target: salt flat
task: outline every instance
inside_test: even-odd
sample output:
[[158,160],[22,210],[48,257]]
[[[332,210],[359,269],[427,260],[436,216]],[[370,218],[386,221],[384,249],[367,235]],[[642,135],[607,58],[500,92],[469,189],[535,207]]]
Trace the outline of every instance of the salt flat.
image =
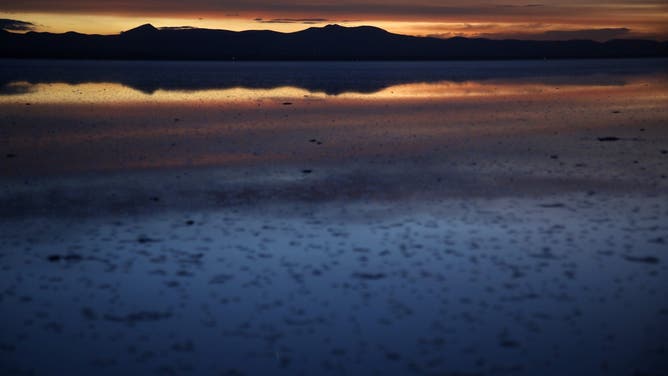
[[[4,374],[299,374],[460,375],[665,374],[668,304],[666,258],[668,235],[668,81],[663,61],[650,60],[592,61],[536,62],[448,63],[334,63],[285,65],[282,71],[263,72],[261,63],[242,67],[207,63],[138,63],[75,63],[82,76],[32,74],[14,61],[2,62],[19,80],[5,82],[0,97],[1,166],[0,205],[0,371]],[[216,72],[234,78],[258,75],[265,81],[235,80],[207,84]],[[166,73],[188,66],[188,73],[175,78],[178,87],[160,84]],[[368,70],[382,72],[366,85],[351,79]],[[146,72],[140,85],[127,70]]]

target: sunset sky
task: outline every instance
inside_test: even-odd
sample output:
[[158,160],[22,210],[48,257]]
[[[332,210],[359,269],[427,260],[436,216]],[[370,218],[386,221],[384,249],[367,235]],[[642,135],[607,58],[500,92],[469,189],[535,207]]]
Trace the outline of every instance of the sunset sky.
[[287,32],[334,23],[348,26],[373,25],[398,33],[422,36],[452,37],[457,36],[499,38],[545,39],[569,39],[582,38],[600,40],[619,38],[642,38],[668,40],[668,2],[664,0],[570,0],[547,3],[512,0],[495,1],[457,0],[317,0],[303,1],[257,0],[234,1],[224,0],[120,0],[99,1],[89,0],[22,0],[1,2],[0,7],[0,28],[14,32],[37,31],[59,32],[74,31],[86,33],[113,34],[149,22],[158,27],[183,26],[234,30],[265,29]]

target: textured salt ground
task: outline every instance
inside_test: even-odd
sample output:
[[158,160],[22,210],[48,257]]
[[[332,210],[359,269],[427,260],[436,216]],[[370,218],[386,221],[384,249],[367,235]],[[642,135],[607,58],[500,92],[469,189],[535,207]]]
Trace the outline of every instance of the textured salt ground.
[[1,266],[2,273],[0,346],[2,374],[68,374],[422,374],[662,374],[666,369],[668,306],[666,253],[668,206],[664,197],[571,194],[542,197],[401,202],[391,205],[357,203],[269,205],[262,209],[243,208],[215,211],[181,211],[150,215],[100,217],[87,220],[24,218],[3,222]]
[[[497,82],[504,91],[495,95],[416,100],[285,97],[255,102],[247,98],[201,102],[196,98],[166,104],[152,97],[118,104],[113,92],[93,103],[82,92],[73,103],[6,101],[0,108],[0,374],[197,374],[562,375],[566,374],[665,375],[668,311],[666,260],[668,233],[668,145],[665,74],[637,77],[617,74],[542,81],[539,87],[522,89],[525,79]],[[591,62],[603,71],[621,62]]]
[[[0,215],[7,218],[37,215],[49,217],[80,216],[84,218],[103,214],[152,213],[168,210],[178,211],[220,209],[286,202],[326,203],[335,200],[357,200],[369,202],[400,202],[407,199],[425,200],[518,197],[579,192],[595,195],[600,193],[620,195],[665,196],[668,191],[668,129],[664,126],[667,114],[661,108],[646,112],[643,125],[631,125],[638,114],[625,115],[606,113],[608,126],[595,128],[531,129],[519,125],[499,133],[485,132],[451,138],[448,134],[417,137],[391,134],[354,141],[364,144],[351,146],[340,152],[337,147],[332,147],[325,137],[314,138],[297,136],[284,147],[295,155],[289,160],[263,160],[221,167],[191,166],[172,168],[122,169],[124,162],[118,161],[118,170],[50,173],[43,175],[30,166],[35,155],[60,169],[72,166],[59,155],[35,148],[1,160],[5,175],[0,186]],[[82,160],[96,162],[99,157],[120,157],[103,149]],[[337,131],[332,137],[340,143],[356,137]],[[182,159],[195,158],[200,152],[195,147]],[[261,148],[278,147],[268,141]]]

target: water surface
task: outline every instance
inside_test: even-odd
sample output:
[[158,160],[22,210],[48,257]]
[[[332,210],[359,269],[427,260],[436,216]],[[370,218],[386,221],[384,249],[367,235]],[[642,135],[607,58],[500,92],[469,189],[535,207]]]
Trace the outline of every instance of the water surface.
[[668,74],[665,60],[378,63],[239,63],[0,61],[0,373],[49,375],[188,374],[476,375],[665,374],[668,325],[668,276],[665,253],[668,235]]

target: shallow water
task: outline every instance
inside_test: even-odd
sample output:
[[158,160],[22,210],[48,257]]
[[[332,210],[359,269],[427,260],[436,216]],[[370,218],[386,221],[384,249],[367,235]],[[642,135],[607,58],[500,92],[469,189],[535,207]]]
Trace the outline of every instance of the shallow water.
[[0,61],[0,316],[0,374],[295,374],[462,375],[666,374],[668,333],[668,245],[668,74],[664,60],[411,63],[199,63],[23,61]]

